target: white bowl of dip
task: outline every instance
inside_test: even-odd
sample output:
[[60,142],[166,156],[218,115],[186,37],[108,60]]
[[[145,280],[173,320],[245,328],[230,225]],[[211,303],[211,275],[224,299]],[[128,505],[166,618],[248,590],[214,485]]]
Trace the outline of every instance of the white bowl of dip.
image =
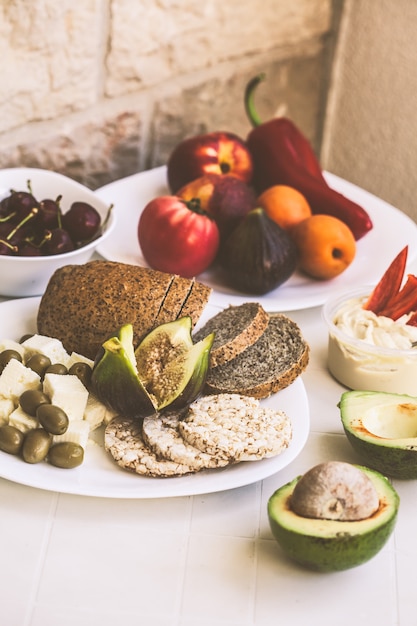
[[328,329],[328,353],[327,362],[328,368],[333,377],[346,387],[354,390],[381,391],[417,396],[417,327],[405,324],[409,316],[405,316],[395,321],[383,316],[378,316],[370,311],[366,311],[363,306],[374,287],[364,287],[356,290],[333,296],[324,305],[322,311],[324,320]]

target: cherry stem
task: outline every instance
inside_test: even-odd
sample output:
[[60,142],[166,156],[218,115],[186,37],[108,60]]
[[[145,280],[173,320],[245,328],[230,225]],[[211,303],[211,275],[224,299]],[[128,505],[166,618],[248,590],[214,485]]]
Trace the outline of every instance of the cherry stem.
[[8,241],[4,239],[0,239],[0,243],[3,244],[12,251],[15,252],[19,251],[18,250],[18,247],[12,244]]
[[22,226],[35,216],[36,216],[39,210],[37,207],[33,207],[31,210],[11,232],[7,235],[6,239],[9,240],[13,237]]

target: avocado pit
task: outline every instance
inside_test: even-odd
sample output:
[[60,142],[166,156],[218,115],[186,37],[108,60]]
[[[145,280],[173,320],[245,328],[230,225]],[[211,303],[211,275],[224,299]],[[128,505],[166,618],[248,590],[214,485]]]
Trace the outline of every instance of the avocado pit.
[[298,482],[292,494],[290,502],[291,509],[298,515],[309,518],[348,521],[355,521],[365,519],[372,516],[379,509],[379,498],[376,490],[370,479],[358,468],[348,463],[334,461],[317,465],[308,471]]

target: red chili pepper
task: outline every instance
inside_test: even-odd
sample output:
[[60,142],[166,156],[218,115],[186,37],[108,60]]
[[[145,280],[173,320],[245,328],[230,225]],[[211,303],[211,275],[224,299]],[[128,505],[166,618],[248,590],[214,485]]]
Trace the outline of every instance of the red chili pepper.
[[390,305],[390,301],[397,295],[400,290],[404,275],[408,253],[408,246],[406,245],[398,254],[391,263],[376,286],[373,290],[363,308],[369,310],[378,315],[382,310]]
[[408,325],[417,327],[417,311],[410,316],[410,317],[406,323]]
[[406,282],[400,291],[388,302],[388,306],[382,310],[379,314],[397,321],[402,316],[411,313],[417,309],[417,276],[409,274]]
[[257,194],[276,184],[284,184],[294,187],[306,197],[313,213],[327,214],[338,218],[349,226],[357,241],[373,228],[372,221],[365,209],[330,187],[325,180],[319,163],[309,142],[292,122],[286,118],[276,118],[261,124],[254,107],[253,94],[256,87],[264,78],[262,74],[249,81],[245,91],[245,106],[248,116],[254,127],[247,137],[247,143],[254,162],[254,184]]

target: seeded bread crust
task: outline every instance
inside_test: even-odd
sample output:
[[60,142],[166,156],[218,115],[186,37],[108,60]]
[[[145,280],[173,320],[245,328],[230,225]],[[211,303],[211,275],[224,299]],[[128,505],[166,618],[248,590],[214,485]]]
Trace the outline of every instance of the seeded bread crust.
[[[211,291],[206,285],[200,289],[197,282],[189,279],[178,281],[175,275],[162,272],[143,267],[107,261],[92,261],[81,265],[71,265],[58,269],[51,277],[39,305],[37,319],[37,330],[39,334],[59,338],[68,352],[77,352],[89,358],[94,359],[104,340],[124,323],[132,323],[134,331],[134,346],[138,344],[142,337],[154,327],[167,298],[172,308],[176,297],[178,301],[178,309],[181,315],[184,301],[190,299],[190,292],[198,290],[198,298],[194,298],[189,308],[194,325],[208,302]],[[184,290],[184,280],[188,280],[189,288]],[[177,293],[177,285],[181,286]]]
[[214,331],[215,336],[210,355],[210,367],[216,367],[226,363],[255,343],[265,331],[269,322],[269,315],[258,302],[249,302],[236,306],[230,306],[212,317],[194,336],[194,341],[198,341]]
[[255,343],[240,354],[223,365],[209,369],[206,385],[206,391],[213,394],[226,393],[236,393],[250,396],[260,399],[265,398],[290,385],[307,367],[309,360],[309,346],[303,337],[298,325],[284,314],[272,313],[269,317],[269,323],[267,329]]

